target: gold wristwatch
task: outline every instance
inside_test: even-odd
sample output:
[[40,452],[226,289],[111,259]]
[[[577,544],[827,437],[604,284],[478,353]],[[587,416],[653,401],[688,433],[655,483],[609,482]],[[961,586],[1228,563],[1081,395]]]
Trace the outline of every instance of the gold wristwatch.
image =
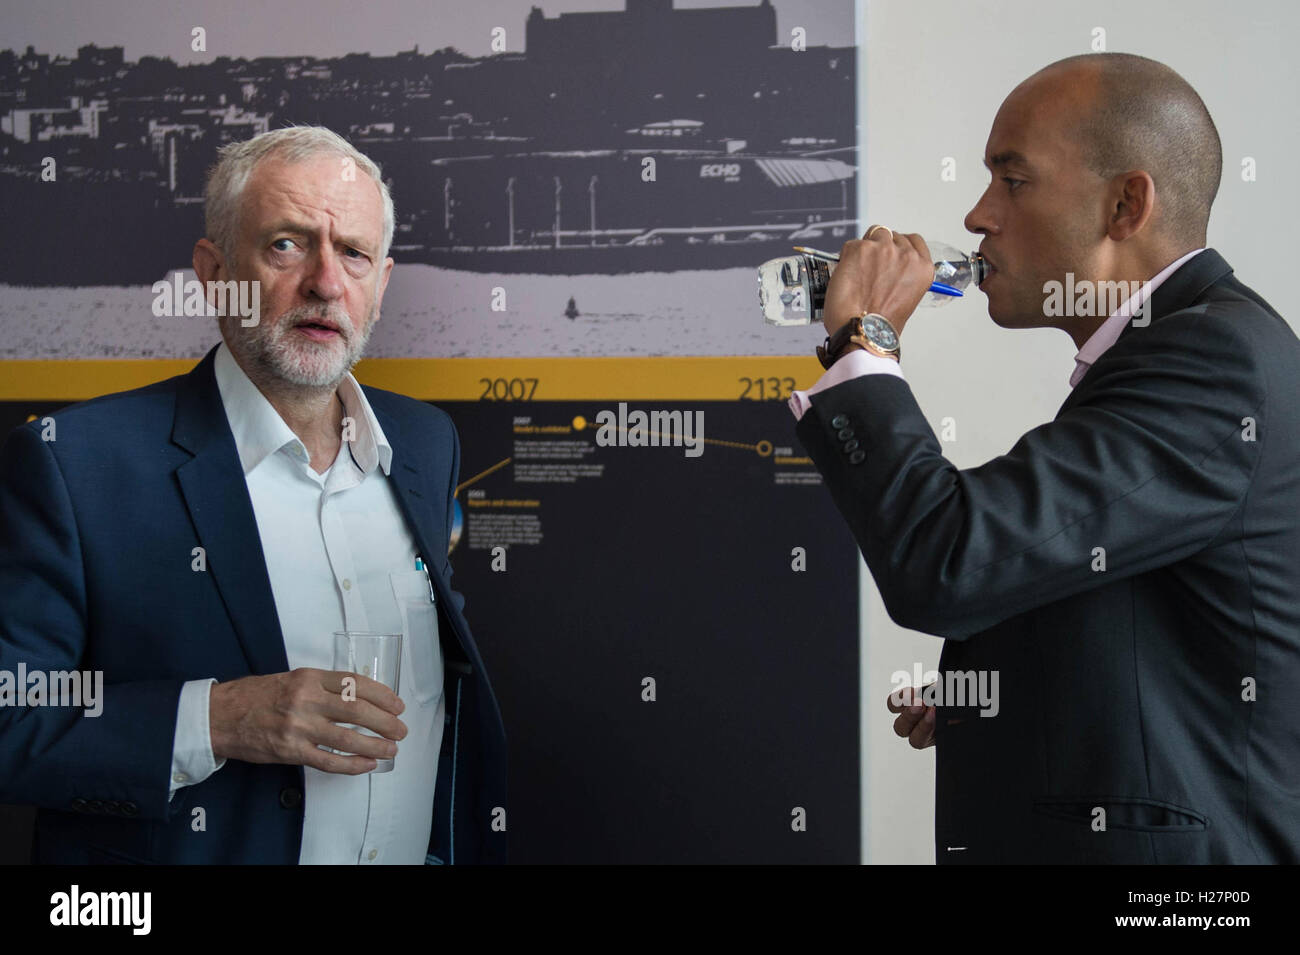
[[817,355],[824,368],[828,369],[842,356],[849,343],[857,344],[872,354],[901,361],[901,348],[898,336],[891,323],[882,315],[868,312],[845,324],[817,348]]

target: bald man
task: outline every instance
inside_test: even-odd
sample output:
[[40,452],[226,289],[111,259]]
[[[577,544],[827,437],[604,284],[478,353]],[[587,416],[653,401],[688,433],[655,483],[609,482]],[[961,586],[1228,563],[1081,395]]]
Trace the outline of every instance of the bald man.
[[[966,220],[991,268],[981,283],[992,319],[1003,328],[1059,327],[1078,347],[1069,396],[1052,421],[1025,434],[1007,454],[965,471],[947,461],[900,370],[900,336],[933,277],[923,239],[878,226],[845,245],[827,295],[823,379],[790,399],[799,434],[854,534],[894,621],[945,639],[937,684],[891,696],[897,734],[937,753],[935,844],[939,863],[1300,863],[1300,384],[1300,344],[1289,325],[1206,244],[1207,223],[1222,171],[1220,138],[1200,97],[1174,70],[1139,56],[1097,53],[1054,63],[1020,84],[999,108],[985,150],[992,181]],[[998,373],[982,362],[972,373]]]

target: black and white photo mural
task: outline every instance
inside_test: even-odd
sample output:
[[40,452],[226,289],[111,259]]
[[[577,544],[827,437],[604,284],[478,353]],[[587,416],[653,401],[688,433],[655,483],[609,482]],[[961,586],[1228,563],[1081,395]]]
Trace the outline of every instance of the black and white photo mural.
[[[656,0],[495,0],[478,4],[398,3],[385,5],[384,27],[332,3],[290,2],[273,14],[295,24],[276,34],[235,19],[214,20],[204,4],[170,4],[163,23],[149,13],[157,4],[108,0],[72,23],[6,30],[7,39],[84,36],[74,49],[64,42],[0,51],[0,199],[14,228],[0,236],[0,357],[199,357],[212,337],[207,325],[140,313],[138,290],[185,269],[202,226],[202,181],[219,145],[290,124],[323,124],[340,133],[381,165],[396,201],[395,273],[369,353],[373,357],[445,357],[632,355],[780,355],[805,349],[757,318],[753,266],[798,244],[836,248],[857,231],[856,72],[852,0],[761,0],[751,3]],[[485,316],[482,305],[500,287],[508,307]],[[411,43],[395,53],[377,48],[381,36]]]

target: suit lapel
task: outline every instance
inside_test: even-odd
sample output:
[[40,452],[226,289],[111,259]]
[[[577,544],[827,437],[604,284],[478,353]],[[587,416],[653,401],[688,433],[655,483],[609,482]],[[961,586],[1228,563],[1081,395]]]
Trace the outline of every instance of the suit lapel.
[[378,402],[371,400],[371,407],[392,449],[392,455],[389,479],[394,486],[399,508],[429,569],[429,575],[437,600],[444,612],[443,616],[454,632],[454,641],[443,635],[444,653],[452,659],[465,659],[474,655],[469,651],[470,642],[461,627],[459,615],[448,611],[452,606],[450,591],[439,569],[447,557],[447,540],[437,532],[444,519],[439,519],[434,508],[442,506],[440,501],[429,500],[430,483],[417,466],[411,463],[406,452],[410,443],[403,439],[397,420],[380,408]]
[[420,471],[409,459],[407,444],[402,438],[400,427],[395,419],[383,410],[372,400],[371,407],[392,449],[392,454],[389,480],[393,483],[400,510],[415,539],[421,555],[436,569],[445,557],[445,542],[437,546],[432,502],[427,498],[428,486]]
[[[1208,288],[1233,271],[1223,258],[1213,249],[1208,248],[1203,252],[1195,256],[1172,274],[1152,293],[1149,312],[1151,321],[1157,321],[1173,313],[1191,307]],[[1126,324],[1117,341],[1141,328],[1130,321]]]
[[255,516],[232,433],[220,398],[213,367],[215,347],[178,386],[172,441],[194,456],[176,470],[181,492],[206,555],[207,568],[221,596],[253,674],[281,673],[289,670],[284,641],[266,567]]

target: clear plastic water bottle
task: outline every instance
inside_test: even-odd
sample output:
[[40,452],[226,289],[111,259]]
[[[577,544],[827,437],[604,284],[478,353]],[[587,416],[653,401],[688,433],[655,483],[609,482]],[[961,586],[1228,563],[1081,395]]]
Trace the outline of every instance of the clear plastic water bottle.
[[[794,255],[770,260],[758,268],[759,299],[765,321],[776,326],[804,325],[822,321],[826,290],[837,262],[827,258],[836,254],[805,250]],[[964,253],[945,243],[928,241],[927,245],[935,262],[934,283],[952,289],[959,294],[945,294],[933,290],[926,293],[919,305],[933,307],[946,304],[971,285],[979,286],[987,273],[987,264],[979,252]]]

